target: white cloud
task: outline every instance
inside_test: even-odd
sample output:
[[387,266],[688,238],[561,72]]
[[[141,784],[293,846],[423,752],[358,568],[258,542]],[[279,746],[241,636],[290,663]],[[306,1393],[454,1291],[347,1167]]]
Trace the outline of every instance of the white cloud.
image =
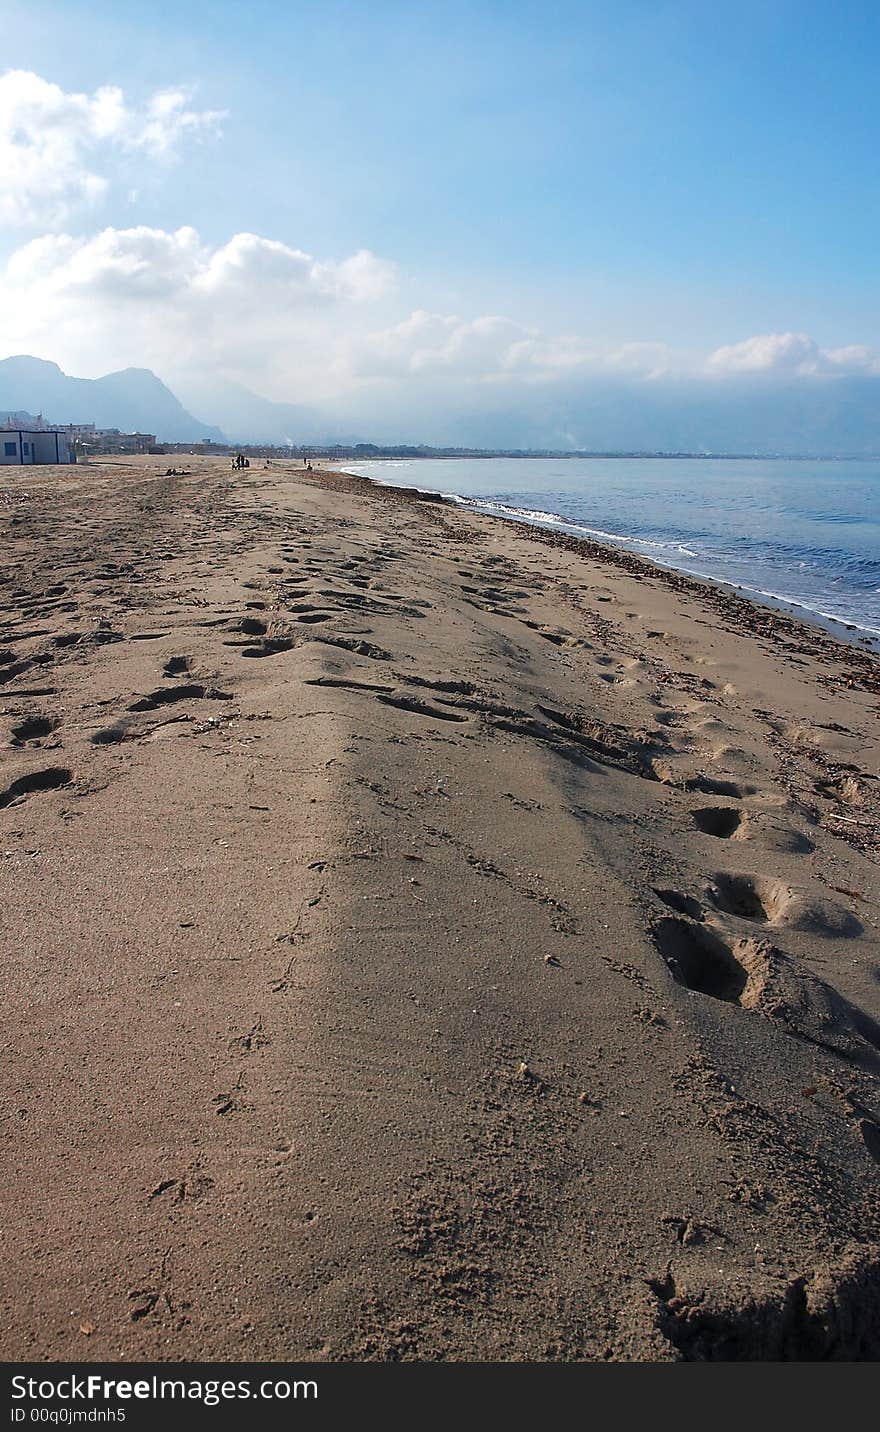
[[129,146],[142,149],[156,156],[165,157],[172,154],[185,136],[206,131],[216,133],[220,123],[226,116],[227,111],[195,111],[187,107],[192,94],[184,88],[172,88],[155,93],[149,100],[143,113],[131,113],[128,125],[123,125],[121,130],[124,140]]
[[864,346],[856,345],[830,350],[821,348],[808,334],[788,332],[758,335],[736,344],[719,348],[709,356],[706,366],[709,373],[721,376],[759,374],[802,377],[839,374],[880,374],[880,359]]
[[268,288],[298,303],[323,303],[340,299],[368,300],[380,297],[393,282],[393,267],[364,249],[340,263],[321,263],[302,251],[251,233],[239,233],[212,253],[193,277],[194,286],[204,294],[240,294],[248,304]]
[[829,372],[872,375],[880,375],[880,357],[865,345],[850,345],[841,348],[824,350],[824,357],[829,367]]
[[[547,333],[497,313],[468,317],[417,309],[404,318],[394,312],[395,272],[393,266],[365,249],[338,260],[317,257],[278,240],[242,232],[217,245],[206,244],[194,228],[107,228],[88,237],[49,233],[19,246],[0,273],[0,309],[4,316],[0,355],[26,351],[54,359],[73,372],[94,375],[116,367],[148,366],[170,380],[176,375],[227,376],[277,400],[330,402],[359,390],[368,404],[373,393],[402,402],[468,398],[479,385],[486,401],[515,401],[528,390],[571,391],[571,384],[597,380],[630,384],[660,380],[665,376],[770,379],[775,376],[827,378],[848,373],[880,374],[880,359],[859,344],[825,350],[805,334],[763,334],[694,360],[654,341],[604,347],[584,335]],[[113,106],[108,102],[102,123],[112,124]]]
[[218,247],[207,246],[192,227],[172,231],[140,226],[127,229],[108,228],[87,239],[59,233],[35,239],[14,251],[0,277],[0,302],[4,316],[3,345],[6,352],[35,351],[90,373],[116,366],[151,366],[163,373],[184,369],[234,372],[243,382],[256,381],[269,392],[292,382],[314,390],[340,373],[340,335],[351,330],[359,312],[388,291],[393,282],[393,267],[365,250],[339,261],[319,260],[300,250],[250,233],[237,234]]
[[361,377],[401,377],[406,375],[431,374],[493,383],[517,376],[539,382],[583,369],[597,361],[597,354],[591,345],[577,336],[549,337],[500,315],[484,315],[471,320],[417,309],[405,319],[388,328],[361,336],[353,346],[350,358],[352,369]]
[[385,295],[394,286],[396,271],[395,264],[380,259],[369,250],[362,249],[334,267],[334,283],[338,291],[360,302],[373,301]]
[[62,223],[75,209],[95,207],[105,196],[110,182],[103,171],[112,153],[139,153],[158,160],[172,157],[186,136],[217,132],[222,113],[190,109],[188,92],[179,88],[154,93],[143,108],[129,107],[122,90],[114,86],[101,87],[91,95],[68,92],[34,73],[22,70],[11,70],[0,76],[0,172],[5,180],[0,193],[0,223],[17,226]]

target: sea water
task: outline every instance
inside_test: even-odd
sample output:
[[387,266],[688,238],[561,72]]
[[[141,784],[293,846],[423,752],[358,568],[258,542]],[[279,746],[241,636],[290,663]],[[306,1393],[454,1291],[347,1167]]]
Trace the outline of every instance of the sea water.
[[377,460],[345,465],[347,469],[383,483],[439,492],[471,509],[621,546],[683,572],[733,585],[747,595],[786,607],[849,638],[880,645],[880,462],[669,458]]

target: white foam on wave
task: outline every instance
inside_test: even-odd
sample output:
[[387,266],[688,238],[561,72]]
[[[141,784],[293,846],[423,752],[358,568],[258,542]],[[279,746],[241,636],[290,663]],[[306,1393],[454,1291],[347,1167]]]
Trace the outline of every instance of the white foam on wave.
[[518,507],[485,499],[467,498],[457,495],[455,500],[466,507],[542,525],[554,526],[573,534],[583,534],[601,540],[643,547],[653,550],[673,550],[692,557],[699,557],[699,553],[680,542],[648,539],[629,534],[622,534],[594,528],[584,524],[574,522],[560,514],[533,509]]
[[662,561],[657,558],[658,565],[666,566],[691,576],[743,592],[752,597],[763,597],[784,607],[807,613],[812,617],[861,632],[874,638],[880,638],[880,629],[854,620],[851,616],[827,612],[821,608],[810,604],[802,598],[796,598],[784,593],[762,588],[721,576],[717,573],[707,572]]
[[[517,518],[540,525],[552,525],[571,533],[583,533],[600,540],[618,543],[634,549],[647,548],[654,554],[673,551],[683,556],[699,559],[701,554],[682,543],[656,541],[624,535],[569,522],[562,516],[488,501],[470,500],[457,495],[456,500],[461,505]],[[753,596],[758,596],[791,608],[808,613],[811,617],[853,629],[875,638],[880,638],[880,629],[853,619],[849,614],[831,613],[800,598],[735,580],[712,572],[708,572],[654,555],[652,559],[661,565],[700,579],[722,584]]]

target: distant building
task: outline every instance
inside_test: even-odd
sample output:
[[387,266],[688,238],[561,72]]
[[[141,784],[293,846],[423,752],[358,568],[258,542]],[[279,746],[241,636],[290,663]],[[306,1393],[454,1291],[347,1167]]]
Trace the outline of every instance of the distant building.
[[95,423],[50,423],[40,414],[36,416],[23,412],[3,414],[0,423],[0,462],[6,465],[53,462],[76,462],[76,453],[137,454],[149,453],[157,447],[157,435],[148,433],[125,433],[116,428],[106,429],[96,428]]
[[56,425],[59,431],[67,433],[71,443],[81,443],[95,444],[97,432],[94,423],[71,423]]
[[49,428],[21,429],[0,427],[0,465],[65,464],[75,461],[75,456],[71,450],[67,433],[62,430]]
[[140,433],[123,433],[117,429],[97,429],[92,439],[86,439],[90,446],[94,445],[96,451],[106,453],[129,454],[138,454],[147,453],[157,445],[156,434]]

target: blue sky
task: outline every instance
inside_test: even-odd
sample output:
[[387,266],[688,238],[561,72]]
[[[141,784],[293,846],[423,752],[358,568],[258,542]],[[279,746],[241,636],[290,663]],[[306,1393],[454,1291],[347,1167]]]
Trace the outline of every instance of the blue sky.
[[[101,202],[54,216],[50,223],[0,229],[0,253],[7,256],[45,230],[86,238],[104,227],[196,228],[203,245],[216,248],[245,231],[336,264],[364,248],[394,269],[393,295],[351,326],[385,332],[416,309],[470,321],[496,315],[541,335],[574,335],[596,349],[663,344],[684,364],[763,334],[805,333],[823,350],[880,345],[876,273],[880,4],[793,0],[709,4],[706,0],[618,0],[614,3],[348,3],[240,4],[125,0],[102,4],[6,0],[6,60],[76,94],[119,85],[133,108],[168,86],[185,88],[194,111],[226,111],[216,132],[185,135],[171,158],[145,163],[143,151],[117,148],[96,171],[108,180]],[[324,327],[339,337],[341,312]]]

